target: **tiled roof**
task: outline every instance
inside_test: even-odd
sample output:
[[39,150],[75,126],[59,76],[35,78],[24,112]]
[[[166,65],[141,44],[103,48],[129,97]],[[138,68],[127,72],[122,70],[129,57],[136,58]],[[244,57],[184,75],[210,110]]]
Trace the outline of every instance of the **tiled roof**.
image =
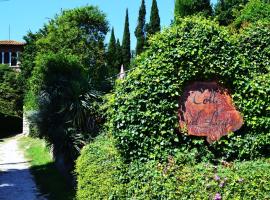
[[12,40],[0,40],[0,45],[25,45],[25,43]]

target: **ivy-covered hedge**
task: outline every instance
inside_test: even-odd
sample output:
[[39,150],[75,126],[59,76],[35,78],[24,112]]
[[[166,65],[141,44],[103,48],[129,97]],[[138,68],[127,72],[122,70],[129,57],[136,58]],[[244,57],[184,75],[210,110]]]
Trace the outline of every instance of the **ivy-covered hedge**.
[[[270,148],[270,133],[269,129],[270,117],[269,65],[270,53],[270,23],[258,23],[249,27],[237,35],[232,35],[224,28],[219,26],[215,23],[199,17],[183,19],[161,33],[154,36],[150,41],[149,49],[136,60],[134,65],[136,69],[128,75],[126,79],[118,83],[115,90],[115,95],[110,102],[111,106],[109,111],[110,129],[117,141],[116,145],[124,157],[128,160],[139,159],[144,160],[165,158],[178,152],[195,152],[194,156],[200,160],[221,157],[228,159],[248,159],[269,154]],[[177,114],[179,97],[183,92],[183,88],[189,83],[196,80],[201,81],[209,81],[216,80],[230,90],[235,104],[244,117],[244,126],[238,131],[227,136],[212,144],[208,144],[204,138],[186,135],[180,131]]]
[[[130,199],[142,200],[149,199],[164,199],[168,200],[183,199],[246,199],[270,199],[270,184],[269,180],[270,176],[269,170],[270,166],[270,159],[263,159],[254,161],[236,162],[228,162],[222,161],[218,163],[214,164],[207,162],[197,164],[192,158],[191,152],[187,157],[180,154],[173,156],[169,156],[166,162],[152,161],[145,162],[135,161],[128,164],[123,163],[121,157],[114,145],[115,141],[110,135],[102,135],[84,148],[81,155],[77,161],[76,170],[78,181],[76,200],[103,199],[115,199],[119,200]],[[182,164],[186,162],[187,160],[189,164]]]
[[111,198],[114,194],[118,196],[120,191],[122,191],[121,187],[121,183],[119,181],[121,166],[123,165],[121,157],[114,145],[114,140],[112,136],[106,135],[99,135],[93,142],[88,145],[82,150],[81,155],[78,159],[76,163],[76,168],[77,180],[78,182],[76,199],[80,200],[97,199],[113,199]]

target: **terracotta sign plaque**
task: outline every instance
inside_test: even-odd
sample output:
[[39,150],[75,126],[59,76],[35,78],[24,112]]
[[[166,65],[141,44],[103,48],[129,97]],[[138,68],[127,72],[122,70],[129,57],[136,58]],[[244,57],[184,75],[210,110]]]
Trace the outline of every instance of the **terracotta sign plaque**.
[[209,143],[219,140],[222,136],[226,135],[230,132],[240,129],[243,124],[243,118],[233,105],[232,99],[227,90],[218,85],[216,82],[195,82],[186,88],[183,95],[180,100],[180,107],[178,112],[180,123],[180,128],[182,129],[186,128],[189,135],[200,136],[206,136]]

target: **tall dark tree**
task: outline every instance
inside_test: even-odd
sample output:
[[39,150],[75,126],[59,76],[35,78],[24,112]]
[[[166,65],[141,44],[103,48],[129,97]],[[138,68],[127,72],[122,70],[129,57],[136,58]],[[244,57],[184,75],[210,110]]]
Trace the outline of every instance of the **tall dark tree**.
[[107,62],[108,76],[110,77],[117,73],[117,66],[115,65],[117,65],[116,61],[117,63],[116,56],[116,41],[114,32],[114,28],[112,28],[110,41],[109,42],[107,54]]
[[145,21],[146,11],[145,2],[146,1],[142,0],[139,12],[138,21],[138,23],[135,31],[135,35],[137,39],[136,52],[137,56],[138,55],[143,52],[144,47],[145,43],[145,35],[146,37],[145,30]]
[[122,50],[121,45],[119,39],[117,39],[116,46],[116,61],[117,71],[118,69],[117,73],[121,72],[120,71],[121,66],[123,62],[122,59]]
[[213,12],[212,11],[212,7],[210,1],[211,0],[175,0],[175,7],[174,12],[175,18],[179,17],[183,17],[200,13],[206,16],[211,16]]
[[122,44],[122,54],[123,64],[125,68],[129,68],[131,56],[130,38],[129,21],[128,8],[126,11],[125,24],[123,37]]
[[160,23],[159,10],[157,5],[157,1],[155,0],[153,0],[152,3],[150,18],[150,21],[147,25],[147,33],[151,35],[157,33],[155,32],[159,32],[161,29]]
[[240,10],[242,10],[244,6],[248,3],[248,0],[218,0],[216,5],[215,8],[215,16],[219,22],[220,25],[222,25],[226,26],[230,24],[235,20],[237,13],[240,13]]

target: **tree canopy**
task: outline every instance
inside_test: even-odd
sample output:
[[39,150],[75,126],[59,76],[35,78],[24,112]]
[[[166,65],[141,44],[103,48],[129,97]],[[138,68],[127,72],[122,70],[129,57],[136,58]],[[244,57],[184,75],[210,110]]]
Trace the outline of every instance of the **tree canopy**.
[[122,59],[124,67],[129,68],[131,57],[131,49],[130,42],[131,44],[130,38],[129,21],[128,8],[126,11],[125,21],[123,37],[122,44]]
[[237,12],[238,14],[240,10],[243,9],[244,5],[249,1],[245,0],[218,0],[216,5],[215,8],[215,16],[220,25],[222,25],[226,26],[232,23],[235,19]]
[[137,39],[136,52],[137,56],[138,55],[143,52],[144,47],[145,43],[145,39],[146,35],[145,31],[145,21],[146,11],[145,2],[146,1],[142,0],[139,12],[138,20],[137,25],[135,32],[135,35]]
[[212,9],[211,5],[210,0],[175,0],[175,7],[174,12],[175,18],[179,17],[183,17],[200,13],[206,16],[208,16],[212,15]]
[[259,0],[250,0],[246,5],[240,12],[233,23],[233,24],[236,28],[240,28],[241,26],[245,26],[251,23],[254,23],[260,20],[263,21],[270,21],[270,3],[266,3],[265,1]]
[[108,45],[107,56],[107,68],[108,72],[107,72],[109,77],[110,77],[118,73],[118,68],[119,68],[117,60],[117,53],[116,40],[114,32],[114,28],[112,28],[110,40]]
[[85,6],[87,7],[82,7],[64,11],[49,23],[46,36],[39,39],[37,42],[39,53],[44,54],[49,52],[56,53],[61,53],[75,55],[78,57],[80,62],[84,67],[87,71],[93,83],[97,85],[102,81],[103,81],[106,75],[105,72],[105,57],[104,40],[108,30],[109,30],[108,25],[105,14],[96,7],[92,6]]
[[159,11],[158,7],[157,2],[156,0],[153,0],[152,3],[151,11],[150,16],[150,21],[147,25],[147,34],[153,35],[154,34],[160,31],[161,30],[160,23]]

